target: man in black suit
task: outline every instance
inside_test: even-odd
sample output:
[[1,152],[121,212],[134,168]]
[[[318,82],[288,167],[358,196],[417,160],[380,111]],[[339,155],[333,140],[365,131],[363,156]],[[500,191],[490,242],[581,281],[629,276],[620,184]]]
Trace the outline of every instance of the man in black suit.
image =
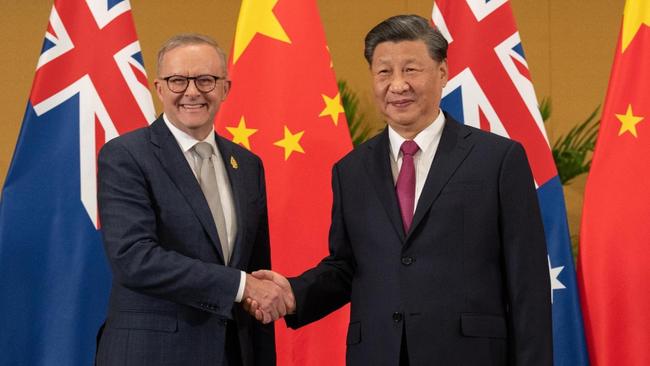
[[158,76],[154,84],[165,111],[152,125],[113,139],[102,148],[99,157],[99,204],[105,250],[113,272],[113,283],[106,322],[98,333],[97,365],[225,365],[230,366],[275,365],[274,331],[272,326],[259,324],[237,304],[243,298],[255,298],[272,317],[282,316],[285,311],[281,288],[270,281],[258,280],[245,272],[270,267],[267,209],[264,175],[261,160],[250,152],[215,134],[213,124],[214,117],[229,90],[225,55],[213,40],[203,35],[183,34],[172,38],[163,45],[158,55]]
[[[545,238],[532,176],[523,147],[517,142],[461,124],[440,110],[439,103],[448,75],[446,39],[424,19],[410,15],[389,18],[371,30],[365,38],[365,56],[370,66],[376,103],[389,125],[382,133],[358,147],[333,167],[333,205],[329,244],[330,254],[314,268],[288,281],[275,272],[261,271],[252,274],[260,278],[272,279],[286,291],[295,293],[296,303],[289,306],[288,326],[296,328],[317,320],[350,302],[351,311],[347,337],[347,365],[552,365],[551,302]],[[260,320],[264,314],[253,300],[246,303]]]

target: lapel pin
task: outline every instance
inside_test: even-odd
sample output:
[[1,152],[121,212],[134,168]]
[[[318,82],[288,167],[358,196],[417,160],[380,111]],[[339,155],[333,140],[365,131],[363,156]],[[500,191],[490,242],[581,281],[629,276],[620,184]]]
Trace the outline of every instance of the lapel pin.
[[234,157],[232,155],[230,158],[230,163],[233,169],[238,169],[238,164]]

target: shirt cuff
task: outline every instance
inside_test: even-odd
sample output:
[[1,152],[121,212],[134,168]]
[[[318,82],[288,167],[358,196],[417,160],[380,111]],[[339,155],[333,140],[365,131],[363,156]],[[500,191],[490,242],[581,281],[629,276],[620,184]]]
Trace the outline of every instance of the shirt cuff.
[[241,270],[241,274],[239,286],[236,296],[235,301],[236,302],[238,303],[242,301],[242,299],[245,287],[246,281],[246,272],[242,271]]

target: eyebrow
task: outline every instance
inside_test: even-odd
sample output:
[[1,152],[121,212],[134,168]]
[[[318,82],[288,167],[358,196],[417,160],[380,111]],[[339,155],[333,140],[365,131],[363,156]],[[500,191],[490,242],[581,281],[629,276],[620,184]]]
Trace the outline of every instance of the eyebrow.
[[[391,63],[390,60],[389,60],[385,58],[383,59],[380,58],[376,60],[377,65],[378,64],[386,64]],[[403,60],[403,63],[407,64],[408,63],[418,63],[418,60],[414,58],[411,58]]]

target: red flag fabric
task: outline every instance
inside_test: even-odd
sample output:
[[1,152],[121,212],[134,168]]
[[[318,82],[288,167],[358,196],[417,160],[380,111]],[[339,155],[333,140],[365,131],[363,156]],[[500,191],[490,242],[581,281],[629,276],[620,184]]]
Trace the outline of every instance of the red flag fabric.
[[648,285],[650,278],[650,194],[650,171],[648,162],[650,148],[650,0],[628,0],[625,7],[620,38],[617,46],[591,170],[588,178],[583,209],[579,263],[579,273],[589,353],[592,365],[650,365],[650,292]]
[[[263,159],[266,173],[273,269],[286,276],[294,276],[313,266],[328,253],[327,239],[331,212],[331,166],[351,149],[351,142],[317,6],[316,0],[243,0],[240,11],[229,67],[232,89],[217,117],[216,129],[220,134],[248,148]],[[276,324],[278,365],[344,365],[345,337],[348,320],[347,308],[297,331],[288,330],[282,320]]]

